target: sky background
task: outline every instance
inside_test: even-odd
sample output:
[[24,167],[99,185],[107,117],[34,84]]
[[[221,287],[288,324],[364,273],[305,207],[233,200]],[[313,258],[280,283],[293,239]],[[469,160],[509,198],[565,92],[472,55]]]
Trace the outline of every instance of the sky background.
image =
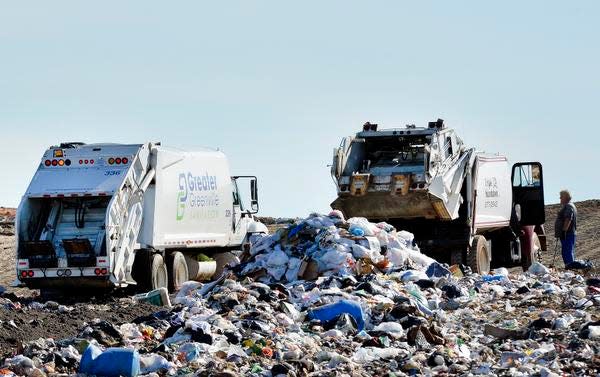
[[327,166],[341,137],[355,133],[366,120],[379,124],[381,129],[413,123],[423,125],[440,117],[457,130],[465,142],[486,151],[506,153],[511,161],[538,160],[544,163],[546,202],[556,202],[560,188],[570,188],[576,200],[599,198],[600,38],[600,2],[507,1],[494,3],[473,1],[405,2],[398,1],[364,2],[346,1],[275,1],[205,2],[111,1],[0,2],[0,136],[2,156],[0,167],[0,205],[16,207],[46,147],[64,141],[139,143],[152,140],[179,147],[208,146],[221,148],[229,157],[234,174],[256,174],[260,180],[261,215],[304,216],[313,211],[327,212],[336,192]]

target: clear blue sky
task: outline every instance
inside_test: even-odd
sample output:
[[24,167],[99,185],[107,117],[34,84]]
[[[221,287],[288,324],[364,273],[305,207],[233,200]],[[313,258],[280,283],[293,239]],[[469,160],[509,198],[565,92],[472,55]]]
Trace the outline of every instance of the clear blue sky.
[[559,188],[569,187],[577,200],[600,197],[598,144],[600,137],[600,3],[595,1],[561,2],[548,1],[482,2],[478,1],[400,2],[280,1],[200,2],[117,1],[87,2],[3,2],[0,20],[0,118],[2,161],[0,168],[0,205],[16,206],[45,148],[61,141],[141,142],[155,139],[174,146],[218,146],[228,154],[235,173],[257,174],[260,179],[262,215],[303,216],[313,211],[325,211],[336,194],[327,166],[341,137],[356,132],[366,120],[388,127],[444,118],[447,124],[457,128],[465,141],[487,151],[506,153],[511,160],[539,160],[544,163],[547,202],[555,202]]

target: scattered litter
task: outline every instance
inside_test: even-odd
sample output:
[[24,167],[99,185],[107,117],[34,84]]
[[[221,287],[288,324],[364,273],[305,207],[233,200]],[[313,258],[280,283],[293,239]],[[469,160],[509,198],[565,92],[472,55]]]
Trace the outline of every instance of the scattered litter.
[[[22,343],[19,355],[4,355],[0,374],[37,376],[80,373],[110,376],[163,375],[275,376],[458,375],[567,375],[583,370],[592,375],[600,373],[597,351],[600,347],[599,278],[585,279],[572,271],[554,271],[536,262],[523,274],[499,267],[483,277],[463,266],[442,264],[420,253],[410,233],[396,230],[387,223],[374,224],[359,218],[345,221],[339,213],[332,212],[329,216],[312,215],[270,235],[253,237],[251,246],[213,283],[186,282],[171,299],[164,289],[127,299],[136,307],[154,303],[156,311],[127,323],[114,323],[99,319],[85,322],[77,334],[65,339],[41,339]],[[0,297],[0,305],[11,311],[47,311],[67,316],[77,309],[51,301],[23,303]],[[6,320],[1,326],[12,331],[23,322]]]

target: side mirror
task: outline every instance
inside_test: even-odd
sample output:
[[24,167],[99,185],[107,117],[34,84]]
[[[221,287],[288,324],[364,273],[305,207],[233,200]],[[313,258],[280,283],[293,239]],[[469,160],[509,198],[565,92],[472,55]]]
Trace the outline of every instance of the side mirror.
[[251,196],[251,208],[252,212],[257,213],[259,209],[258,196],[258,188],[257,181],[256,177],[253,177],[250,182]]

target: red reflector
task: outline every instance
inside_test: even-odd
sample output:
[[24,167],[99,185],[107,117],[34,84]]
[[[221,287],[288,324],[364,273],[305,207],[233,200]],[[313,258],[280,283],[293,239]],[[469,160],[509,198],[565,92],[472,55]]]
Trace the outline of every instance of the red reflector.
[[101,274],[103,274],[104,275],[108,273],[106,272],[108,272],[106,268],[102,268],[101,270]]
[[99,258],[98,263],[104,263],[107,261],[104,259],[100,259]]
[[27,273],[28,277],[32,277],[34,276],[34,272],[33,270],[29,270]]
[[49,198],[52,196],[48,194],[44,194],[43,197],[45,198]]
[[50,167],[52,163],[51,160],[45,160],[44,164],[48,167],[49,165]]
[[128,162],[128,158],[127,157],[123,157],[122,159],[122,163],[125,164],[129,163]]
[[94,272],[96,275],[100,275],[101,271],[99,268],[96,268],[94,271]]
[[90,164],[94,164],[94,160],[92,160],[94,159],[90,160]]
[[88,164],[89,162],[90,161],[86,159],[84,162],[86,163],[84,164]]
[[79,160],[79,164],[83,164],[83,160]]
[[27,265],[27,262],[19,262],[20,267],[21,266],[23,266]]
[[58,165],[58,161],[56,160],[52,160],[51,164],[53,165],[51,166],[57,166]]
[[121,164],[122,161],[121,158],[117,157],[115,160],[116,165],[117,164]]
[[21,271],[21,276],[23,277],[27,277],[27,271]]

